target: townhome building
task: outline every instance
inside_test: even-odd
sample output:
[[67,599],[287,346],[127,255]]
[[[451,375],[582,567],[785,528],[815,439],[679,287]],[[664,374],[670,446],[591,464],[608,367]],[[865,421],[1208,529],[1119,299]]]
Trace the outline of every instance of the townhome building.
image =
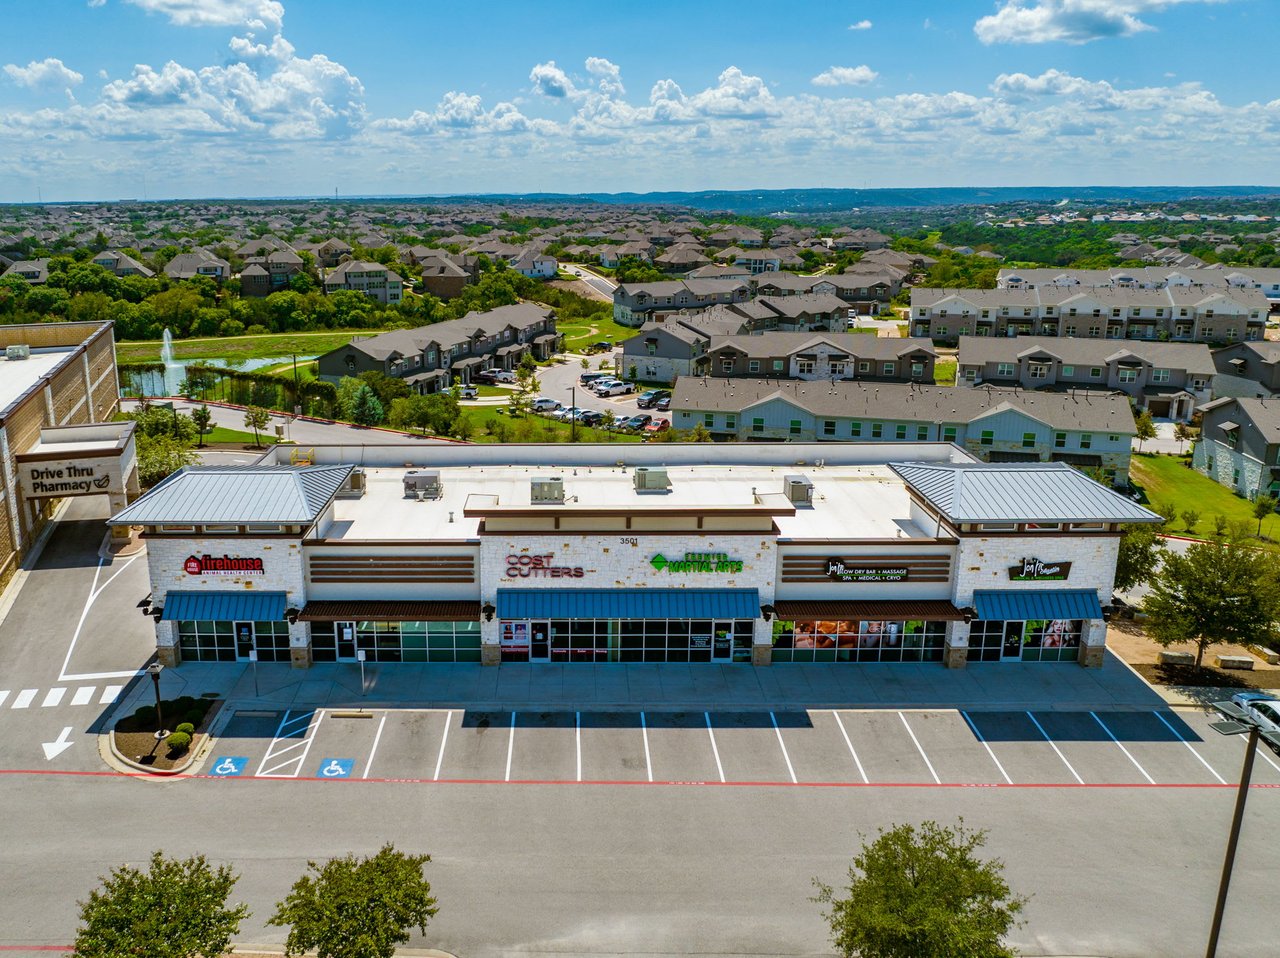
[[744,302],[751,298],[751,287],[747,282],[739,280],[687,279],[646,283],[620,284],[614,291],[613,319],[621,325],[638,327],[657,314],[706,309],[714,305]]
[[888,338],[843,333],[763,332],[754,335],[744,334],[712,337],[705,355],[704,374],[717,377],[797,379],[810,381],[843,380],[916,382],[933,383],[936,353],[931,340]]
[[241,295],[247,297],[264,297],[281,290],[287,289],[293,277],[302,273],[305,268],[304,262],[295,252],[289,251],[277,250],[260,257],[253,257],[247,260],[240,274],[241,288]]
[[1193,448],[1192,468],[1241,495],[1251,499],[1266,494],[1280,494],[1280,399],[1244,398],[1218,399],[1202,407],[1203,417],[1200,437]]
[[807,276],[786,272],[767,272],[754,276],[754,287],[757,295],[778,297],[807,294],[828,294],[838,297],[858,315],[878,315],[902,289],[901,274],[895,275],[887,270],[874,272],[864,272]]
[[839,250],[876,250],[886,248],[891,240],[889,236],[869,228],[861,228],[843,232],[838,232],[832,239],[832,248]]
[[972,289],[912,288],[910,314],[911,334],[955,344],[961,336],[1013,336],[1024,335],[1201,342],[1225,342],[1263,339],[1268,306],[1262,291],[1252,288],[1211,288],[1195,286],[1174,286],[1157,289],[1139,288],[1043,286],[1035,288]]
[[127,254],[117,250],[105,250],[92,258],[91,262],[96,265],[108,270],[118,277],[133,276],[154,277],[154,271]]
[[701,424],[716,439],[761,442],[905,442],[938,441],[958,444],[980,459],[991,462],[1062,462],[1099,473],[1114,485],[1127,486],[1131,443],[1137,429],[1127,396],[1086,392],[1073,394],[997,388],[965,389],[909,383],[872,383],[855,381],[809,382],[790,380],[685,377],[676,381],[671,406],[672,426],[687,430]]
[[527,352],[540,361],[551,358],[561,338],[556,329],[555,312],[534,303],[519,303],[484,312],[472,312],[459,319],[406,330],[396,330],[353,341],[317,358],[319,379],[331,382],[372,370],[403,379],[420,394],[438,392],[456,383],[467,385],[483,368],[514,369]]
[[1104,390],[1126,393],[1138,408],[1147,410],[1152,416],[1188,422],[1198,406],[1210,400],[1216,371],[1212,355],[1205,344],[1026,336],[1008,337],[960,336],[956,386],[960,387],[990,385],[1053,390]]
[[1259,398],[1267,398],[1280,393],[1280,343],[1268,340],[1262,340],[1234,344],[1213,351],[1212,355],[1217,374],[1215,381],[1215,394],[1220,398],[1228,396],[1251,396]]
[[379,263],[348,260],[327,274],[324,281],[325,293],[330,294],[340,290],[349,290],[359,292],[385,305],[396,305],[402,300],[403,280],[397,273]]
[[164,272],[170,279],[186,280],[201,276],[212,279],[220,283],[229,278],[231,272],[230,263],[205,249],[197,248],[190,251],[181,253],[172,258],[164,267]]
[[1050,286],[1145,288],[1156,289],[1173,286],[1215,288],[1251,288],[1260,290],[1272,309],[1280,308],[1280,269],[1274,268],[1224,266],[1207,266],[1195,267],[1181,262],[1166,265],[1146,267],[1120,267],[1103,270],[1091,270],[1048,268],[1002,268],[997,275],[997,288],[1013,288],[1033,289]]

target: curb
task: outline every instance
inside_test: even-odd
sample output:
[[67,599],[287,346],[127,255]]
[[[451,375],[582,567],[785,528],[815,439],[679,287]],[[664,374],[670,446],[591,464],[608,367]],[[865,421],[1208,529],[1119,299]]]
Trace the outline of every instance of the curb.
[[190,751],[185,761],[179,766],[169,769],[157,769],[137,763],[123,755],[116,746],[114,735],[114,720],[111,728],[98,735],[99,756],[111,768],[137,778],[163,780],[191,777],[198,773],[211,753],[217,741],[214,731],[216,725],[220,731],[227,721],[221,715],[228,710],[229,704],[223,699],[218,701],[214,715],[198,746]]

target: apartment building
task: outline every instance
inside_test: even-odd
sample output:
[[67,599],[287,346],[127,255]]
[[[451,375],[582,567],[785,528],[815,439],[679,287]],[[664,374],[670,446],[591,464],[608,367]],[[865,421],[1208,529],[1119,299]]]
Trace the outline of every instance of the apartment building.
[[325,293],[331,294],[340,290],[347,290],[359,292],[385,305],[396,305],[402,300],[403,279],[389,268],[379,263],[349,260],[329,272],[324,281]]
[[1152,416],[1188,422],[1198,406],[1210,400],[1216,370],[1213,356],[1205,344],[1025,336],[1009,337],[960,336],[956,386],[990,385],[1053,390],[1085,389],[1113,391],[1126,393],[1138,408],[1147,410]]
[[1251,288],[1260,290],[1273,308],[1280,307],[1280,268],[1220,266],[1167,266],[1123,267],[1104,270],[1089,270],[1046,268],[1004,268],[997,273],[997,288],[1013,288],[1034,289],[1048,286],[1101,287],[1106,286],[1155,289],[1173,286],[1195,286],[1209,288]]
[[744,280],[686,279],[679,280],[619,285],[614,291],[613,319],[621,325],[637,327],[659,314],[678,312],[684,310],[703,310],[718,304],[741,303],[751,298],[751,286]]
[[1226,342],[1263,339],[1269,306],[1261,290],[1254,288],[1214,288],[1198,286],[1172,286],[1161,288],[1039,286],[1035,288],[960,289],[914,288],[911,292],[910,322],[912,335],[953,343],[967,335],[999,337],[1024,335],[1194,342]]
[[763,442],[950,442],[961,446],[978,458],[990,462],[1061,462],[1099,472],[1115,485],[1127,485],[1131,445],[1136,429],[1131,407],[1125,395],[1084,392],[1073,394],[995,388],[965,389],[909,383],[816,382],[758,379],[685,377],[676,381],[671,406],[673,427],[688,429],[700,424],[718,439]]
[[1194,446],[1192,464],[1194,469],[1239,494],[1251,499],[1263,494],[1280,494],[1280,399],[1224,398],[1202,406],[1203,417],[1200,439]]
[[893,339],[845,333],[764,332],[754,335],[713,336],[705,354],[703,373],[715,377],[799,379],[804,380],[852,380],[932,383],[937,353],[928,339]]

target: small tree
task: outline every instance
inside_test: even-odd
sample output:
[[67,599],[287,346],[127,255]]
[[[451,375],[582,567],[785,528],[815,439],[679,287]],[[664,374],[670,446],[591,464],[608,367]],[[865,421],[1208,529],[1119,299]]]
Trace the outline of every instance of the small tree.
[[1220,540],[1227,534],[1228,521],[1226,516],[1221,514],[1216,514],[1213,519],[1214,525],[1214,536]]
[[255,446],[261,445],[259,432],[269,426],[270,414],[268,410],[259,406],[248,406],[245,412],[244,425],[254,431]]
[[1177,517],[1177,510],[1175,504],[1167,502],[1158,502],[1150,504],[1150,508],[1164,519],[1166,523],[1170,522]]
[[1200,516],[1198,512],[1194,510],[1186,510],[1181,512],[1181,518],[1187,532],[1192,533],[1199,521]]
[[381,423],[384,418],[384,408],[373,389],[363,382],[353,395],[351,421],[364,426],[372,426]]
[[710,442],[712,437],[710,432],[703,423],[697,423],[686,435],[686,442],[697,443]]
[[148,958],[216,958],[228,952],[230,942],[250,910],[242,903],[229,908],[226,902],[238,877],[227,866],[211,867],[202,855],[183,860],[168,859],[156,850],[145,872],[127,865],[114,869],[80,906],[80,923],[73,948],[76,958],[115,958],[122,955],[144,955]]
[[848,871],[848,886],[838,898],[834,888],[815,880],[818,893],[814,900],[830,909],[822,914],[831,928],[831,939],[838,953],[846,958],[917,958],[921,956],[963,955],[967,958],[1012,958],[1014,953],[1002,943],[1005,935],[1015,927],[1028,899],[1013,894],[1003,878],[1003,862],[981,860],[974,853],[985,844],[986,832],[966,830],[962,821],[953,829],[928,820],[918,827],[907,824],[881,831],[873,842],[865,843]]
[[1153,575],[1160,561],[1163,546],[1158,534],[1158,526],[1151,523],[1136,523],[1123,526],[1119,544],[1114,583],[1114,589],[1125,592],[1146,581]]
[[1156,438],[1157,434],[1157,430],[1151,414],[1148,410],[1144,410],[1135,418],[1136,434],[1139,441],[1139,450],[1141,453],[1143,443],[1148,440]]
[[581,368],[584,370],[589,370],[590,365],[589,358],[583,356],[580,361]]
[[1280,609],[1280,568],[1275,554],[1230,543],[1196,542],[1183,554],[1167,552],[1157,573],[1150,578],[1150,592],[1143,601],[1149,617],[1149,632],[1156,642],[1165,646],[1186,642],[1196,645],[1196,666],[1201,664],[1204,652],[1214,644],[1251,642],[1266,634]]
[[1191,429],[1184,423],[1180,422],[1175,425],[1174,432],[1174,437],[1179,443],[1179,454],[1183,453],[1183,446],[1187,441],[1191,440],[1193,435]]
[[439,910],[421,868],[431,860],[428,855],[405,855],[388,843],[372,858],[356,859],[353,855],[332,859],[322,865],[308,861],[308,873],[300,877],[267,924],[291,928],[286,939],[286,955],[294,956],[315,949],[319,958],[392,958],[396,945],[409,942],[409,930],[415,927],[425,935],[427,923]]
[[197,428],[197,446],[202,448],[204,444],[203,440],[210,428],[212,420],[212,416],[211,412],[206,404],[202,405],[192,410],[191,417]]
[[1274,512],[1280,503],[1280,498],[1272,494],[1260,494],[1253,503],[1253,516],[1258,519],[1257,535],[1260,539],[1263,520]]

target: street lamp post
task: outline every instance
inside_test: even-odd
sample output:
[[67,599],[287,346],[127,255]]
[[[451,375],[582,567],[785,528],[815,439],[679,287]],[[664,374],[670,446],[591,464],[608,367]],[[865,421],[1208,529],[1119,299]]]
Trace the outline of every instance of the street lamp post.
[[1259,739],[1264,738],[1271,744],[1280,746],[1280,736],[1262,729],[1248,713],[1231,701],[1212,703],[1212,707],[1227,719],[1211,726],[1223,735],[1249,733],[1224,860],[1223,868],[1205,958],[1215,958],[1240,834],[1251,777]]
[[155,694],[157,717],[157,728],[155,736],[158,740],[165,737],[167,733],[164,727],[162,711],[162,703],[160,689],[160,675],[165,667],[158,662],[154,662],[145,669],[152,680]]

